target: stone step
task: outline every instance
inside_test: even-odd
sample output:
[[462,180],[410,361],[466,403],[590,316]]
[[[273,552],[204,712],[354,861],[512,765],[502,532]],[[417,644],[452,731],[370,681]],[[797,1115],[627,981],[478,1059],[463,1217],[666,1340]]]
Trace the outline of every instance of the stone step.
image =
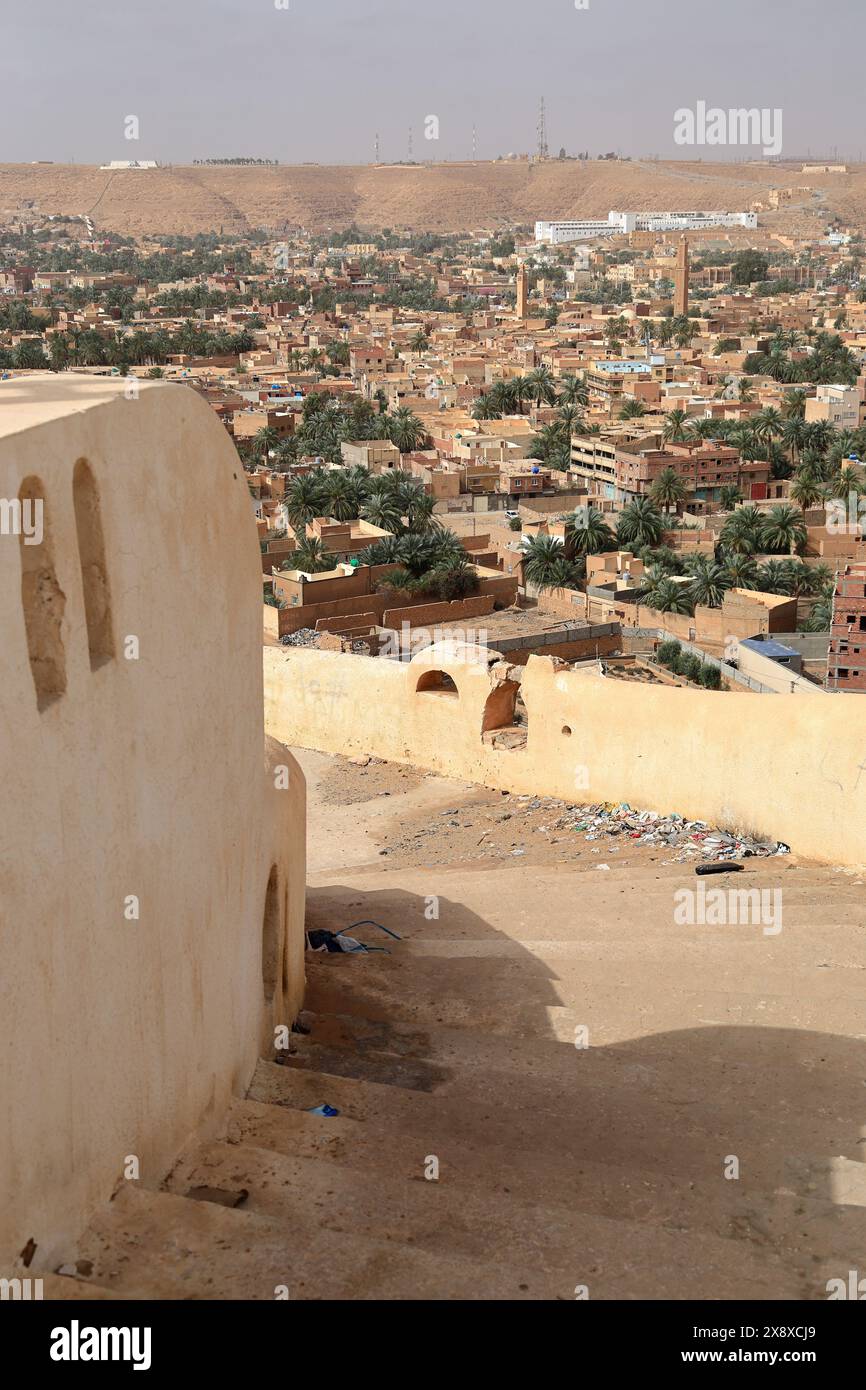
[[592,1297],[642,1298],[685,1298],[684,1261],[709,1298],[742,1297],[746,1287],[754,1298],[818,1297],[825,1292],[811,1261],[795,1268],[753,1234],[750,1241],[735,1242],[684,1230],[682,1221],[650,1228],[623,1217],[612,1219],[568,1208],[565,1193],[544,1183],[543,1200],[524,1201],[484,1179],[483,1169],[472,1183],[441,1172],[439,1181],[426,1181],[417,1168],[411,1180],[394,1169],[389,1152],[387,1172],[380,1161],[371,1169],[321,1161],[321,1153],[305,1157],[241,1143],[211,1145],[177,1175],[181,1182],[249,1192],[244,1209],[282,1224],[299,1238],[311,1220],[340,1236],[406,1246],[446,1260],[457,1257],[479,1263],[510,1266],[520,1282],[530,1282],[539,1269],[555,1279],[561,1272],[558,1297],[572,1296],[576,1283],[587,1283]]
[[702,990],[672,990],[663,969],[637,972],[631,982],[609,978],[588,991],[583,975],[538,982],[520,959],[499,957],[486,960],[482,969],[466,958],[393,959],[374,955],[357,956],[308,957],[305,1009],[317,1013],[361,1015],[371,1020],[466,1027],[514,1037],[535,1037],[573,1044],[578,1026],[588,1028],[595,1045],[624,1041],[640,1033],[719,1025],[821,1029],[856,1037],[863,1031],[863,1005],[856,999],[822,999],[818,1004],[798,995],[754,992],[741,986],[735,995],[715,987],[712,975]]
[[842,1155],[856,1162],[864,1157],[858,1118],[862,1099],[850,1072],[852,1051],[859,1057],[862,1047],[852,1041],[786,1030],[711,1028],[655,1036],[617,1045],[580,1049],[547,1040],[504,1038],[466,1029],[367,1021],[351,1017],[313,1016],[313,1035],[296,1039],[298,1052],[285,1058],[287,1068],[305,1069],[428,1092],[489,1111],[500,1109],[513,1121],[523,1112],[589,1157],[609,1158],[613,1150],[620,1164],[690,1174],[707,1163],[713,1172],[724,1155],[735,1154],[771,1187],[783,1182],[787,1154]]
[[[454,1253],[437,1254],[402,1241],[362,1236],[350,1229],[319,1229],[311,1236],[299,1213],[275,1217],[127,1185],[96,1217],[81,1242],[79,1255],[92,1260],[94,1281],[114,1292],[145,1299],[242,1300],[268,1301],[287,1296],[289,1300],[522,1300],[574,1298],[575,1284],[592,1282],[593,1270],[584,1251],[579,1268],[591,1267],[583,1281],[570,1270],[553,1270],[540,1265],[520,1270],[514,1262],[500,1264],[487,1260],[471,1260]],[[788,1296],[794,1281],[780,1282],[775,1266],[753,1263],[740,1296],[775,1298]],[[687,1287],[677,1295],[674,1280],[685,1286],[683,1254],[673,1257],[654,1276],[661,1287],[670,1279],[671,1291],[659,1297],[688,1296]],[[733,1260],[730,1269],[708,1270],[708,1278],[732,1288],[742,1264]],[[617,1296],[602,1267],[596,1290],[597,1296]],[[660,1263],[648,1248],[646,1256],[647,1284]],[[591,1258],[601,1261],[601,1250]]]
[[[232,1112],[228,1134],[231,1142],[269,1149],[294,1158],[339,1164],[365,1173],[374,1188],[382,1171],[382,1154],[387,1154],[387,1174],[411,1182],[423,1181],[429,1157],[438,1158],[441,1186],[510,1203],[564,1207],[570,1212],[679,1231],[702,1232],[716,1239],[744,1240],[788,1252],[794,1263],[808,1271],[813,1250],[838,1260],[849,1257],[853,1245],[866,1239],[866,1165],[858,1164],[861,1207],[836,1206],[832,1184],[819,1160],[794,1159],[786,1168],[788,1186],[767,1187],[746,1163],[738,1181],[724,1178],[723,1161],[700,1165],[688,1174],[619,1164],[617,1151],[588,1157],[580,1148],[564,1149],[546,1133],[541,1143],[513,1134],[468,1132],[457,1117],[456,1134],[448,1125],[449,1116],[414,1113],[394,1119],[354,1119],[341,1109],[339,1117],[323,1118],[295,1109],[238,1101]],[[858,1196],[849,1188],[835,1196]],[[336,1103],[333,1085],[325,1093]]]
[[[550,1005],[584,1007],[584,1000],[640,990],[661,1003],[683,995],[712,995],[716,997],[792,999],[808,1007],[821,1004],[816,1026],[821,1027],[824,1006],[839,1001],[849,1006],[866,1005],[866,970],[856,960],[856,942],[820,949],[813,944],[810,962],[796,962],[788,944],[756,939],[752,928],[730,928],[740,935],[712,948],[700,937],[677,941],[639,938],[607,944],[575,935],[526,943],[493,933],[483,940],[428,939],[405,942],[399,947],[399,965],[412,972],[422,958],[431,972],[434,963],[463,962],[466,971],[496,970],[485,996],[489,1005],[497,1002],[495,987],[500,983],[499,967],[504,961],[522,969],[527,1002],[538,999]],[[352,971],[358,967],[385,975],[399,968],[393,963],[381,964],[386,958],[335,954],[324,958],[334,973]],[[515,977],[502,972],[503,988]]]

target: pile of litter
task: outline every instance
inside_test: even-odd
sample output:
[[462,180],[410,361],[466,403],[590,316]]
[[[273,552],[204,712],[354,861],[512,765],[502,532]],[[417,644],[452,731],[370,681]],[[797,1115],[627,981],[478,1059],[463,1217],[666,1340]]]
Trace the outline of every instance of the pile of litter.
[[283,636],[280,640],[281,644],[285,646],[302,647],[315,647],[321,634],[314,629],[306,628],[302,628],[294,632]]
[[760,840],[750,835],[715,829],[702,821],[688,821],[676,813],[664,814],[654,811],[636,811],[624,802],[613,805],[606,803],[569,807],[552,828],[583,833],[586,842],[622,836],[644,845],[652,845],[675,850],[672,862],[685,862],[695,857],[718,860],[787,854],[791,851],[786,844],[773,840]]

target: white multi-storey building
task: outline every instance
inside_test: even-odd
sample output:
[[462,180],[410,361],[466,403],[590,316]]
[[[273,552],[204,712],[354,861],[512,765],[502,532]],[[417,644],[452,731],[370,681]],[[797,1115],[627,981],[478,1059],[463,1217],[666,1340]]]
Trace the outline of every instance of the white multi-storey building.
[[647,212],[623,212],[611,210],[606,221],[595,219],[552,221],[537,221],[535,225],[535,242],[555,245],[644,230],[656,232],[700,230],[721,227],[733,227],[758,228],[757,214],[752,212],[694,211]]

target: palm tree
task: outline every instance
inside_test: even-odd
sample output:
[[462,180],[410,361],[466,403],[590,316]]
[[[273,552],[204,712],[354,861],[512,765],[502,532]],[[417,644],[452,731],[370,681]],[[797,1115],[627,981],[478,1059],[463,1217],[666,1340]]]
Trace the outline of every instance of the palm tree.
[[726,434],[726,428],[731,422],[718,420],[710,418],[691,418],[686,428],[684,438],[690,442],[721,438]]
[[754,396],[754,390],[751,382],[748,377],[744,376],[739,379],[738,392],[739,401],[743,403],[750,402]]
[[312,537],[297,546],[291,557],[293,567],[301,572],[310,573],[324,572],[335,567],[336,563],[336,557],[326,550],[324,543],[318,538]]
[[683,615],[689,615],[694,611],[689,591],[690,586],[678,583],[668,575],[651,570],[649,577],[649,586],[642,597],[644,605],[657,611]]
[[687,416],[686,412],[680,408],[675,408],[667,414],[663,431],[663,438],[664,442],[681,441],[685,438]]
[[562,405],[559,411],[559,419],[565,433],[570,441],[571,436],[576,433],[578,428],[582,423],[583,418],[578,410],[575,406],[567,405]]
[[523,569],[524,581],[540,589],[564,587],[578,582],[580,575],[579,567],[569,560],[565,553],[562,542],[557,538],[550,535],[541,534],[525,539]]
[[269,452],[275,450],[280,442],[280,438],[275,428],[271,426],[264,426],[257,431],[252,442],[254,456],[260,459],[266,458]]
[[800,463],[800,471],[809,475],[819,482],[830,482],[834,471],[834,467],[829,458],[823,451],[807,445],[802,451]]
[[617,538],[598,510],[590,506],[578,508],[568,519],[566,525],[565,547],[568,558],[572,559],[577,555],[599,554],[611,551],[616,548]]
[[371,524],[381,529],[389,531],[396,536],[402,526],[402,513],[400,508],[391,497],[387,497],[381,493],[375,493],[362,505],[361,512],[362,517]]
[[588,405],[589,397],[588,389],[584,381],[572,376],[566,376],[560,379],[560,387],[558,399],[560,405],[573,407],[584,408]]
[[644,545],[659,545],[664,529],[663,515],[649,497],[638,497],[626,506],[620,514],[617,522],[616,533],[618,542],[633,548]]
[[652,501],[665,510],[676,512],[685,501],[688,495],[688,491],[682,479],[672,467],[666,467],[651,484],[650,495]]
[[410,349],[415,352],[424,352],[429,346],[429,340],[427,335],[423,328],[419,328],[410,340]]
[[764,547],[768,552],[789,554],[794,550],[801,550],[807,540],[807,535],[801,512],[795,507],[784,504],[772,508],[763,520],[761,532]]
[[515,378],[510,381],[498,381],[476,401],[473,407],[473,415],[477,418],[485,419],[498,418],[505,414],[512,413],[516,407],[516,398],[515,385],[518,381],[525,382],[525,378]]
[[405,407],[399,407],[391,416],[389,422],[389,436],[393,444],[403,453],[413,452],[426,438],[426,432],[420,419],[409,409]]
[[827,495],[825,488],[808,469],[800,469],[789,490],[789,497],[802,509],[803,513],[819,504]]
[[730,574],[724,565],[705,555],[696,555],[688,563],[692,578],[689,588],[689,595],[694,605],[716,608],[720,607],[725,593],[731,585]]
[[672,341],[675,331],[673,317],[668,317],[654,322],[654,334],[661,346],[667,346]]
[[302,543],[305,536],[308,523],[314,518],[323,514],[323,510],[325,505],[320,478],[316,473],[309,473],[294,478],[286,491],[284,505],[289,523]]
[[694,337],[698,335],[700,331],[694,320],[684,316],[679,316],[674,322],[674,339],[678,347],[682,349],[688,346]]
[[478,420],[487,420],[502,417],[502,410],[492,389],[476,398],[471,407],[472,418]]
[[530,389],[528,378],[524,375],[517,375],[502,385],[506,388],[508,399],[510,403],[510,408],[519,414],[523,414],[523,407],[530,394]]
[[400,559],[408,571],[418,579],[429,571],[442,557],[438,550],[433,537],[411,532],[401,537],[399,549]]
[[441,524],[434,513],[436,502],[433,496],[426,495],[421,487],[418,492],[409,498],[406,512],[409,531],[419,534],[424,534],[437,530]]
[[721,511],[726,512],[731,512],[743,498],[739,488],[734,485],[725,485],[720,490],[720,497],[719,506]]
[[832,609],[833,603],[832,596],[821,596],[813,606],[809,617],[802,626],[806,632],[825,632],[829,634],[832,622]]
[[770,560],[759,569],[759,582],[761,592],[785,595],[790,595],[792,582],[790,573],[785,562],[778,560]]
[[753,419],[752,423],[755,436],[763,443],[768,444],[781,432],[783,425],[783,419],[779,411],[772,407],[767,407],[759,412]]
[[829,421],[821,420],[804,424],[804,445],[823,455],[827,452],[834,439],[834,427]]
[[549,368],[543,365],[534,369],[526,378],[529,398],[533,400],[538,407],[544,404],[553,404],[556,400],[556,391],[554,381]]
[[859,468],[853,465],[842,466],[829,485],[828,494],[830,498],[846,500],[852,493],[859,497],[864,491],[863,477]]
[[357,489],[344,470],[334,469],[327,474],[323,483],[323,493],[328,507],[328,515],[339,521],[344,521],[356,518],[359,512],[359,498]]
[[741,554],[750,555],[762,550],[762,515],[756,506],[746,506],[739,508],[726,518],[720,535],[721,544],[728,550]]
[[381,538],[360,552],[358,557],[360,564],[374,566],[399,563],[400,558],[400,539],[394,534]]
[[429,587],[440,599],[448,601],[464,598],[478,590],[480,583],[475,565],[470,555],[463,550],[459,555],[446,556],[430,571],[427,577]]
[[417,595],[423,592],[428,586],[426,575],[416,575],[406,568],[398,567],[390,572],[381,582],[381,586],[392,591],[409,595]]
[[806,427],[803,419],[799,415],[792,414],[785,416],[781,434],[781,442],[783,446],[789,453],[793,461],[796,461],[799,452],[804,444]]
[[729,588],[735,588],[756,590],[758,586],[759,567],[752,555],[732,552],[724,558],[724,566],[729,582]]
[[788,584],[788,592],[797,598],[810,596],[820,592],[822,587],[822,578],[817,572],[818,567],[813,567],[803,560],[791,558],[781,562],[786,572]]
[[635,398],[626,398],[623,403],[619,412],[619,420],[625,420],[643,417],[647,412],[647,408],[645,404]]
[[786,390],[782,399],[782,414],[785,419],[804,419],[807,395],[804,390],[798,388]]

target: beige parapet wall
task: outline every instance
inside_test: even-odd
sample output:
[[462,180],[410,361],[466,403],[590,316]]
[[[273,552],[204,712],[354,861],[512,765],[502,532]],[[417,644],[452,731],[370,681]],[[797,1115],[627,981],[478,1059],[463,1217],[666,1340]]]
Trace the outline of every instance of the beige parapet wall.
[[[636,684],[605,678],[595,666],[572,671],[549,657],[530,656],[520,689],[530,718],[526,748],[492,747],[490,726],[507,726],[511,698],[504,667],[489,666],[490,652],[448,644],[426,649],[408,663],[299,648],[265,650],[266,726],[283,742],[334,753],[370,754],[501,789],[563,798],[567,802],[626,801],[636,807],[672,812],[783,841],[795,851],[831,863],[862,865],[866,858],[866,737],[856,734],[857,696],[804,701],[787,696],[731,694]],[[457,685],[458,695],[416,689],[435,668],[444,671]]]
[[260,563],[248,491],[235,450],[212,411],[186,387],[142,383],[139,399],[126,399],[124,384],[62,374],[0,382],[0,498],[17,499],[23,483],[44,498],[45,540],[31,548],[17,534],[0,534],[3,650],[0,830],[0,933],[2,937],[0,1277],[31,1239],[37,1248],[30,1272],[48,1270],[64,1259],[95,1205],[108,1200],[137,1158],[142,1183],[156,1186],[194,1131],[219,1124],[232,1095],[243,1094],[261,1050],[272,1051],[274,1024],[291,1021],[303,998],[304,779],[286,751],[265,741],[262,707]]

